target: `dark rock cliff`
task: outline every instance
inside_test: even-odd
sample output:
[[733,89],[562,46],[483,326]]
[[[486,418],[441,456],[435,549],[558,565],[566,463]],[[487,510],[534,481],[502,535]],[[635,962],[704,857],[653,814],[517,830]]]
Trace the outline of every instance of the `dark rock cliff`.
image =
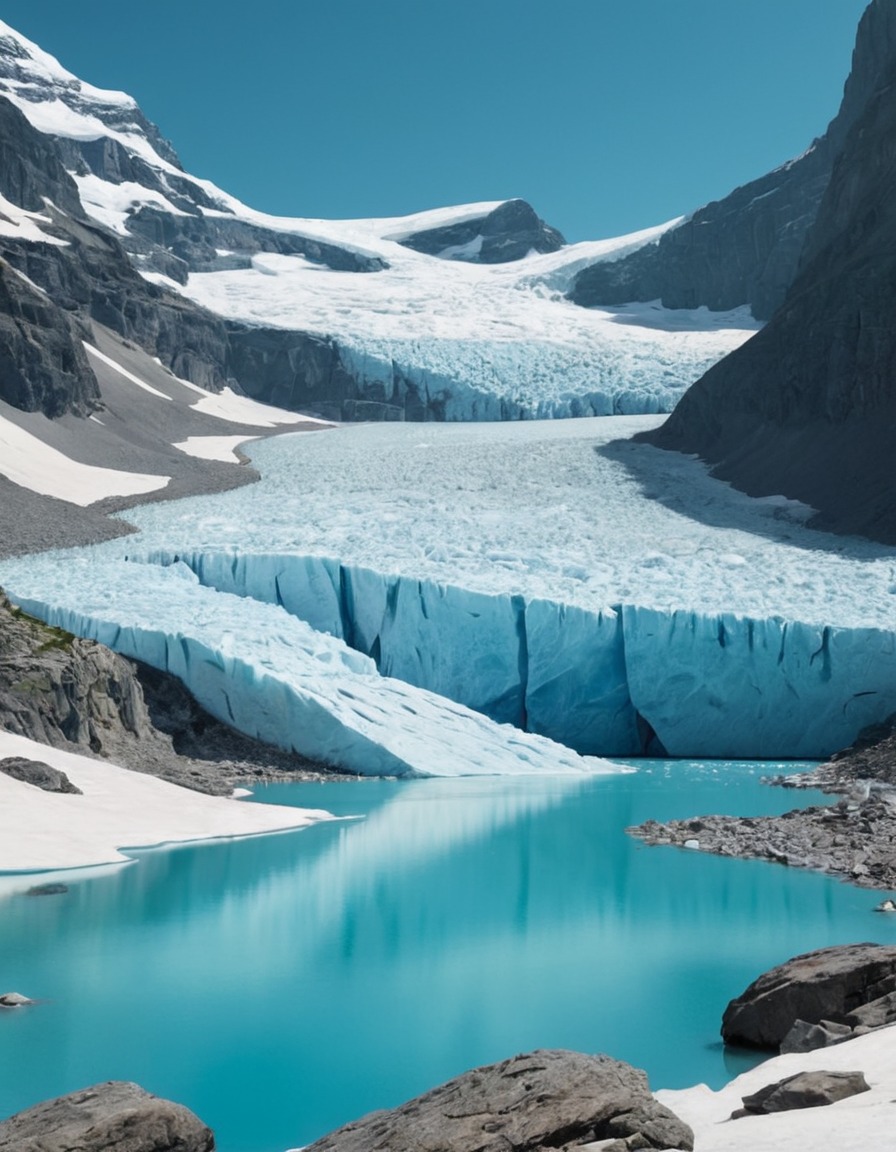
[[[528,203],[520,199],[514,199],[503,203],[486,215],[460,223],[413,233],[399,241],[405,246],[419,252],[435,256],[446,256],[485,264],[504,263],[522,259],[531,251],[542,253],[553,252],[564,246],[565,240],[559,232],[540,219]],[[469,247],[469,251],[460,254],[451,250]]]
[[589,307],[659,299],[669,308],[692,308],[702,305],[718,311],[748,304],[757,319],[768,319],[780,306],[801,265],[804,245],[816,218],[835,163],[855,123],[864,113],[871,95],[882,85],[891,60],[895,11],[889,0],[875,0],[866,12],[858,32],[852,67],[838,115],[805,154],[763,177],[733,191],[727,198],[708,204],[656,242],[621,259],[594,264],[580,272],[569,295],[576,303]]
[[662,447],[696,453],[713,465],[715,474],[756,495],[782,493],[818,509],[817,524],[896,544],[896,488],[891,467],[896,434],[896,181],[896,6],[889,0],[873,0],[860,23],[853,74],[846,89],[851,100],[865,99],[838,155],[814,226],[807,239],[797,278],[767,327],[712,369],[687,392],[665,425],[645,438]]

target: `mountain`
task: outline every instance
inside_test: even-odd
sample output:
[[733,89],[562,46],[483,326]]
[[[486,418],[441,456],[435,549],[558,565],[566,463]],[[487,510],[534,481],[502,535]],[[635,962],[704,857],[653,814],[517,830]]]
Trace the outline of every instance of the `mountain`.
[[5,366],[0,398],[25,411],[86,416],[103,402],[94,364],[85,359],[83,342],[98,343],[97,329],[139,347],[180,379],[214,391],[230,385],[258,399],[336,419],[488,419],[667,411],[692,379],[756,328],[748,316],[666,315],[660,308],[593,313],[572,306],[563,296],[580,267],[650,242],[657,230],[617,240],[569,245],[522,200],[463,205],[395,219],[344,221],[285,219],[256,212],[213,185],[184,171],[174,150],[128,95],[87,85],[7,25],[0,26],[0,359]]
[[874,5],[859,34],[853,66],[838,113],[823,135],[812,142],[802,156],[706,205],[658,237],[656,241],[620,259],[604,261],[582,269],[573,280],[569,298],[585,307],[612,306],[631,301],[661,300],[667,309],[704,307],[723,311],[748,304],[757,319],[768,320],[782,303],[800,268],[804,245],[816,219],[835,164],[854,125],[864,113],[870,94],[885,82],[889,66],[888,33],[892,15],[885,0]]
[[832,173],[802,253],[798,273],[784,300],[762,332],[703,376],[687,393],[664,426],[646,438],[660,446],[701,455],[718,475],[754,495],[782,493],[816,508],[818,524],[896,544],[896,504],[892,472],[892,455],[896,426],[896,208],[896,6],[889,0],[873,0],[861,19],[844,105],[852,104],[851,125],[833,163]]

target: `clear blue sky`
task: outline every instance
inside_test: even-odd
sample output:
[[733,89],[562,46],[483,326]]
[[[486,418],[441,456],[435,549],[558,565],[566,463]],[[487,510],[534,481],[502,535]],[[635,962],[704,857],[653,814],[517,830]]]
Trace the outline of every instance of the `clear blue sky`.
[[92,84],[129,91],[174,144],[187,170],[211,179],[256,208],[282,214],[333,217],[398,214],[454,203],[521,196],[571,240],[618,235],[688,211],[802,152],[837,111],[864,0],[245,0],[48,0],[4,0],[1,17]]

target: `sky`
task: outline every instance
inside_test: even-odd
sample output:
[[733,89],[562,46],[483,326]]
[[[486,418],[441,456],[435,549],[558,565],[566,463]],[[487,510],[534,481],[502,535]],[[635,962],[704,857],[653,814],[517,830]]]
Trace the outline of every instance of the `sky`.
[[128,91],[175,146],[187,171],[211,180],[257,209],[284,215],[336,218],[397,215],[451,204],[522,197],[571,241],[624,234],[688,212],[803,152],[837,111],[864,0],[250,0],[47,0],[3,0],[2,18],[94,85]]

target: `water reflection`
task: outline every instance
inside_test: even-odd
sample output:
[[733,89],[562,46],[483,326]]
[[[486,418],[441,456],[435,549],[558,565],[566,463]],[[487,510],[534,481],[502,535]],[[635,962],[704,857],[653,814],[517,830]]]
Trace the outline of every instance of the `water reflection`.
[[38,1008],[0,1018],[0,1114],[103,1078],[128,1078],[190,1104],[217,1130],[221,1152],[283,1152],[366,1110],[398,1102],[467,1067],[539,1045],[610,1052],[648,1069],[657,1087],[723,1081],[729,1073],[717,1042],[720,1014],[727,1000],[764,968],[805,949],[876,935],[896,940],[896,926],[870,915],[876,896],[813,875],[668,849],[646,849],[622,832],[629,823],[723,809],[750,814],[785,810],[803,797],[758,786],[756,772],[741,766],[654,766],[631,777],[450,780],[272,787],[263,796],[366,817],[279,836],[143,853],[137,863],[102,876],[73,879],[64,897],[0,897],[0,985],[48,999]]

